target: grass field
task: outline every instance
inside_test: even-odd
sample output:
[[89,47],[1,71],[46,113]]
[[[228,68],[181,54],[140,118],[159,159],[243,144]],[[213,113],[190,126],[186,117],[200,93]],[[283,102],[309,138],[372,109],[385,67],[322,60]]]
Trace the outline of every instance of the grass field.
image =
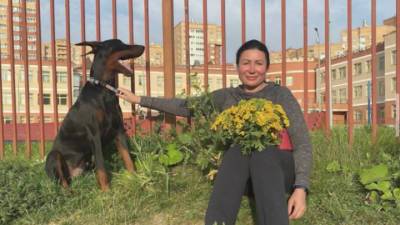
[[[198,225],[203,224],[203,218],[212,186],[198,167],[190,163],[182,163],[177,166],[167,168],[154,159],[154,155],[141,148],[140,154],[136,153],[138,172],[134,176],[125,172],[116,156],[112,156],[108,166],[112,172],[111,188],[109,192],[103,193],[99,190],[93,172],[73,180],[72,191],[63,190],[48,179],[44,171],[44,162],[38,159],[37,149],[34,145],[33,160],[24,160],[23,145],[19,156],[12,156],[10,146],[6,146],[6,159],[0,162],[0,224],[49,224],[53,225],[104,224],[161,225],[165,224],[184,225],[193,224]],[[394,206],[381,208],[379,204],[366,204],[366,192],[358,180],[357,172],[361,169],[380,162],[381,155],[384,151],[399,160],[400,144],[394,136],[394,130],[387,128],[380,128],[376,144],[371,143],[369,128],[356,129],[354,146],[350,148],[347,144],[346,129],[339,127],[333,130],[332,135],[329,139],[321,132],[313,132],[312,137],[314,158],[311,189],[308,199],[308,210],[303,218],[291,223],[297,225],[365,224],[378,225],[400,225],[400,208]],[[254,224],[251,207],[247,198],[243,197],[242,205],[239,214],[237,224],[248,225]],[[336,166],[334,170],[327,169],[334,161]]]

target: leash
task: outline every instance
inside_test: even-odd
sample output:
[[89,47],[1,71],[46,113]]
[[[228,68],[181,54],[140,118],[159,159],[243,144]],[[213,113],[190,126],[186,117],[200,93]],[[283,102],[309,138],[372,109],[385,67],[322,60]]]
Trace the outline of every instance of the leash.
[[94,85],[98,85],[102,86],[111,91],[115,93],[116,94],[120,93],[119,92],[119,90],[103,81],[97,80],[91,77],[88,78],[90,79],[86,80]]

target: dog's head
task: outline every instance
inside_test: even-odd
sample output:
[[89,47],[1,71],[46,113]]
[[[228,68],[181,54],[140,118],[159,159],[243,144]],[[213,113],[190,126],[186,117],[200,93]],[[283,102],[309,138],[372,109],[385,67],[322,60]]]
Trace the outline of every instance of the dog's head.
[[143,54],[144,46],[140,45],[128,45],[124,43],[118,39],[110,39],[102,42],[98,41],[84,42],[78,43],[75,45],[82,46],[89,46],[93,49],[86,54],[94,54],[94,58],[93,63],[91,70],[91,74],[93,74],[94,78],[99,80],[104,81],[112,80],[116,74],[121,73],[127,76],[131,76],[133,72],[130,66],[129,60],[138,57]]

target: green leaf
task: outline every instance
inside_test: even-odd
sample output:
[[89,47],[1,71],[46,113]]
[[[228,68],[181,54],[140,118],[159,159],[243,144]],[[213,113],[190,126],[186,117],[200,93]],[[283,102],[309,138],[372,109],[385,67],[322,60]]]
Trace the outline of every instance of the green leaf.
[[188,145],[192,143],[192,136],[190,134],[186,133],[181,133],[183,134],[179,134],[178,137],[177,137],[180,142],[185,145]]
[[369,184],[373,182],[381,181],[390,179],[389,175],[389,171],[388,166],[383,164],[379,164],[379,165],[373,167],[369,169],[363,169],[360,173],[360,182],[365,185]]
[[341,171],[341,167],[337,160],[336,160],[334,161],[333,161],[327,165],[326,170],[331,173],[333,173]]
[[395,188],[393,191],[394,198],[395,200],[400,202],[400,188]]
[[167,149],[167,154],[164,154],[160,155],[159,160],[163,165],[168,166],[176,165],[177,164],[183,160],[183,153],[178,150],[176,144],[174,143],[170,143],[172,144],[168,144]]
[[394,197],[391,191],[389,191],[385,192],[382,196],[381,194],[381,199],[384,200],[394,200]]
[[388,181],[382,181],[375,183],[371,183],[365,186],[366,189],[369,190],[377,190],[385,193],[389,191],[390,191],[391,185],[392,184]]
[[379,195],[376,191],[372,191],[369,195],[368,199],[369,199],[371,203],[376,204],[374,203],[378,203],[379,199]]

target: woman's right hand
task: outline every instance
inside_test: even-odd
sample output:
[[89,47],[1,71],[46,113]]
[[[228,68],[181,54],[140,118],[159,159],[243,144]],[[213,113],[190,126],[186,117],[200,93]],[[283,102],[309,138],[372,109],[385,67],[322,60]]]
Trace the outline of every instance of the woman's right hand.
[[131,103],[138,104],[140,103],[140,97],[135,95],[135,94],[128,90],[120,87],[118,90],[117,96]]

